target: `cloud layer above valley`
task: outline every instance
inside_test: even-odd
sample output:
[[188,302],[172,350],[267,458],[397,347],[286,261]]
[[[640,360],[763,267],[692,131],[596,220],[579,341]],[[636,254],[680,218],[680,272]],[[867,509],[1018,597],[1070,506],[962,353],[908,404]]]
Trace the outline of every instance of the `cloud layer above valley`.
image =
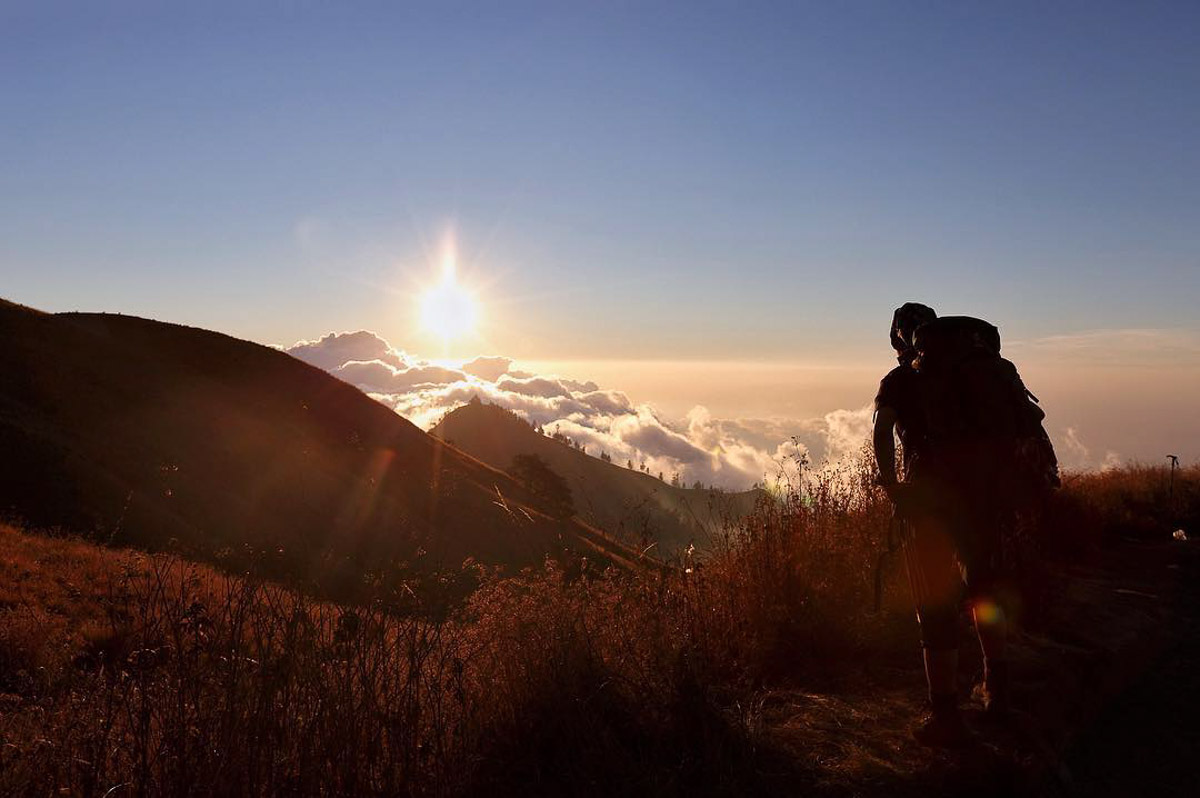
[[858,451],[869,433],[870,409],[839,410],[818,418],[801,420],[774,418],[715,419],[703,406],[695,406],[683,419],[667,419],[650,404],[637,403],[620,390],[603,389],[595,383],[516,370],[508,357],[484,356],[455,367],[431,363],[398,350],[373,332],[360,331],[327,335],[318,340],[299,342],[285,351],[356,386],[425,430],[433,426],[444,414],[476,397],[514,412],[550,432],[562,432],[595,456],[605,451],[616,463],[647,467],[653,474],[678,475],[682,481],[742,490],[756,482],[774,479],[802,453],[814,460],[833,459]]
[[[499,356],[483,356],[459,365],[438,364],[407,354],[371,331],[330,333],[315,341],[301,341],[284,351],[356,386],[423,429],[430,429],[443,415],[475,398],[509,409],[549,432],[562,432],[595,456],[605,451],[617,464],[631,463],[668,478],[677,473],[682,481],[742,490],[757,482],[776,479],[785,469],[793,468],[797,455],[807,455],[811,462],[835,461],[859,451],[870,434],[871,408],[839,409],[814,418],[716,418],[703,406],[694,406],[682,419],[667,418],[650,404],[636,402],[622,391],[550,374],[535,374],[513,368],[513,360]],[[1118,458],[1112,451],[1094,452],[1080,441],[1076,428],[1069,428],[1054,436],[1064,467],[1081,468],[1114,464]]]

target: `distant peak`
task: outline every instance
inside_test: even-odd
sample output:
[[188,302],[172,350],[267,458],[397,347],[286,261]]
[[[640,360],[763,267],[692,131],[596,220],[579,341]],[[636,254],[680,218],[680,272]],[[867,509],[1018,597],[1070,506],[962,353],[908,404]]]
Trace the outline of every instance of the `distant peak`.
[[23,312],[42,316],[47,315],[43,311],[0,297],[0,309],[11,311]]

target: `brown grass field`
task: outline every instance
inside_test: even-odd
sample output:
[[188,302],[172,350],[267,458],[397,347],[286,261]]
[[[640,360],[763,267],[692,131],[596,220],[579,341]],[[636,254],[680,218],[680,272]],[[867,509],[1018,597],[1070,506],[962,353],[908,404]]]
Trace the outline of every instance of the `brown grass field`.
[[[930,778],[991,778],[998,770],[1041,784],[1067,744],[1044,742],[1026,761],[973,763],[968,770],[922,755],[898,741],[921,696],[915,627],[901,567],[887,569],[883,611],[873,612],[873,573],[890,511],[863,462],[816,473],[726,532],[713,555],[668,572],[564,572],[552,563],[506,579],[470,562],[418,585],[380,586],[371,600],[353,607],[324,603],[249,573],[229,574],[170,555],[104,548],[81,540],[0,526],[0,795],[384,795],[553,794],[598,795],[906,794],[926,791]],[[1084,646],[1071,591],[1109,584],[1078,576],[1114,545],[1166,545],[1175,527],[1200,532],[1200,467],[1178,472],[1171,502],[1164,468],[1133,466],[1112,472],[1068,475],[1031,546],[1021,632],[1032,661],[1049,658],[1070,630],[1076,647]],[[1106,624],[1147,623],[1114,605]],[[482,584],[466,601],[451,600],[463,579]]]

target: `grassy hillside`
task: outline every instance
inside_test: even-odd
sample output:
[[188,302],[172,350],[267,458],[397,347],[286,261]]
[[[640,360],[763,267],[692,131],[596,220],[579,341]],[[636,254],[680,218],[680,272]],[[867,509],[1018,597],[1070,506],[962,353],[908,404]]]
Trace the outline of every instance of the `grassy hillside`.
[[[1195,690],[1170,681],[1195,670],[1200,567],[1193,542],[1173,541],[1172,531],[1200,532],[1200,470],[1150,468],[1068,476],[1036,532],[1019,538],[1021,602],[1012,609],[1023,630],[1012,650],[1022,722],[963,757],[929,754],[907,737],[923,693],[912,610],[897,559],[884,559],[882,608],[875,612],[873,585],[889,511],[867,460],[809,473],[781,497],[765,497],[690,569],[639,569],[637,557],[585,522],[542,513],[535,493],[498,470],[420,431],[354,389],[281,353],[200,330],[117,316],[42,313],[0,303],[0,504],[38,526],[74,529],[91,541],[0,526],[0,795],[697,795],[828,794],[832,795],[1057,794],[1067,765],[1091,786],[1113,784],[1132,795],[1142,773],[1096,769],[1097,754],[1123,738],[1108,701],[1136,695],[1144,745],[1155,752],[1199,745],[1194,729],[1167,724],[1173,739],[1157,739],[1155,722]],[[1153,785],[1191,786],[1165,757],[1139,752],[1133,763],[1160,762]],[[968,694],[979,659],[964,635],[962,693]],[[639,476],[596,460],[590,481]],[[534,437],[571,454],[577,469],[594,461],[549,439]],[[95,545],[95,541],[172,551],[156,554]],[[581,555],[625,568],[583,567]]]
[[[1200,633],[1195,590],[1200,561],[1191,545],[1170,540],[1171,526],[1197,520],[1200,470],[1181,473],[1176,506],[1167,506],[1162,468],[1073,477],[1051,510],[1044,549],[1061,553],[1030,579],[1049,577],[1052,588],[1027,612],[1012,657],[1022,722],[965,754],[934,754],[915,745],[906,732],[923,694],[913,619],[899,571],[888,569],[883,612],[872,613],[870,578],[887,509],[861,469],[852,469],[752,513],[726,548],[691,573],[627,571],[574,579],[553,565],[506,580],[479,574],[480,590],[450,615],[413,612],[413,595],[381,584],[367,605],[337,606],[261,580],[227,576],[169,555],[149,555],[0,528],[0,793],[7,795],[228,795],[794,795],[1062,794],[1068,766],[1089,789],[1111,782],[1129,794],[1136,777],[1176,795],[1190,785],[1190,771],[1146,771],[1160,756],[1118,757],[1134,767],[1101,771],[1090,756],[1119,725],[1105,709],[1133,683],[1136,696],[1195,694],[1162,681],[1191,655],[1176,646]],[[1127,526],[1102,536],[1107,519],[1150,507],[1144,543],[1127,543]],[[1154,724],[1139,728],[1140,745],[1178,751],[1196,742],[1195,730],[1174,724],[1176,739],[1159,741]],[[965,637],[964,695],[979,663]]]
[[653,544],[668,557],[690,544],[707,548],[730,521],[736,521],[752,510],[759,491],[729,492],[675,487],[652,476],[586,454],[561,441],[540,434],[518,416],[497,406],[474,402],[452,411],[430,431],[432,435],[447,441],[484,462],[506,470],[518,455],[537,455],[568,482],[576,511],[583,519],[625,541],[644,548]]
[[621,549],[581,523],[551,519],[536,508],[536,500],[507,476],[434,439],[352,387],[279,351],[211,332],[142,319],[106,314],[46,314],[0,301],[0,489],[0,509],[37,526],[70,528],[106,541],[180,550],[196,557],[255,564],[299,581],[343,589],[402,566],[424,570],[457,565],[465,558],[517,567],[540,564],[545,555],[626,559]]

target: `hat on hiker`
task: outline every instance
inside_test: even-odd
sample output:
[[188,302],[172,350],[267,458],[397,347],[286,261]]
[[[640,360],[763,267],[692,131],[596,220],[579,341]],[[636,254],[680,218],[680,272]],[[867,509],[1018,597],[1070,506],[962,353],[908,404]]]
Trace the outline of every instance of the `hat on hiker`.
[[917,327],[938,317],[936,312],[926,305],[914,302],[908,302],[895,310],[889,333],[890,341],[893,348],[899,355],[909,352],[912,348],[912,336]]

